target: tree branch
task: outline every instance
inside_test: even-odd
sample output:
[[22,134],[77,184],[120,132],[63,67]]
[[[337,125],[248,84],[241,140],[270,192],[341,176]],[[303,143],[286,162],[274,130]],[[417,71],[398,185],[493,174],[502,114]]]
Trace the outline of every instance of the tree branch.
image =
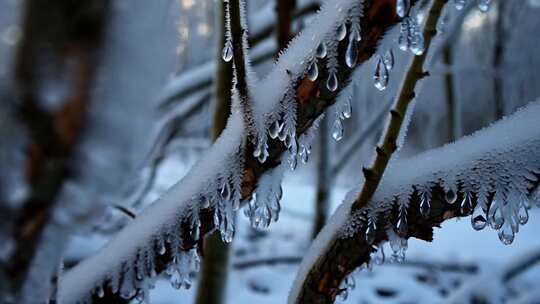
[[[394,230],[401,217],[400,206],[407,206],[405,231],[398,232],[403,239],[413,237],[430,242],[433,237],[433,227],[439,227],[443,221],[456,217],[468,216],[474,210],[472,221],[476,229],[482,229],[487,221],[499,231],[499,237],[505,241],[506,225],[518,225],[515,213],[503,211],[495,208],[518,208],[522,212],[530,195],[538,191],[540,162],[540,130],[530,131],[540,110],[540,103],[536,102],[513,116],[456,143],[424,153],[414,158],[398,161],[392,165],[392,170],[386,173],[382,185],[368,206],[349,215],[349,209],[354,201],[342,205],[314,242],[314,246],[306,256],[289,299],[289,303],[330,303],[342,291],[339,286],[342,280],[357,267],[370,261],[374,246],[380,246],[390,238],[387,231]],[[506,176],[513,186],[505,187],[497,182],[498,176]],[[502,140],[508,134],[522,134],[525,136],[511,140]],[[367,218],[371,219],[373,232],[367,232]],[[501,200],[502,195],[506,201],[498,201],[496,207],[492,207],[494,199]],[[492,164],[509,164],[501,166]]]

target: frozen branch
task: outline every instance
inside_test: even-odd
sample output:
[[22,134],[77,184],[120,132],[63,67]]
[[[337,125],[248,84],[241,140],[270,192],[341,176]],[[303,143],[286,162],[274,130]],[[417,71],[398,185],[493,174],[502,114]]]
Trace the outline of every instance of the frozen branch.
[[[540,130],[533,127],[540,112],[540,103],[536,102],[528,107],[488,128],[453,144],[427,152],[411,159],[396,161],[385,174],[381,185],[370,202],[360,210],[350,215],[349,211],[354,201],[356,192],[352,192],[317,238],[303,262],[290,298],[290,302],[312,301],[316,303],[332,302],[341,291],[340,284],[345,277],[360,265],[370,262],[373,253],[388,240],[396,258],[404,253],[407,238],[413,237],[430,242],[433,237],[433,227],[439,227],[443,221],[456,217],[469,216],[472,211],[471,222],[474,229],[481,230],[488,224],[498,231],[500,239],[506,244],[511,243],[518,226],[526,223],[528,218],[527,209],[532,206],[532,201],[539,200],[538,193],[540,162]],[[507,182],[502,182],[502,175]],[[402,206],[407,206],[404,213]]]

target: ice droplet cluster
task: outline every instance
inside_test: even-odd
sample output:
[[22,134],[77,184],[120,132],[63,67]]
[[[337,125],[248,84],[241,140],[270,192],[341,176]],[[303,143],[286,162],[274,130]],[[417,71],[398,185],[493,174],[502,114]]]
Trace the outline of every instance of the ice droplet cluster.
[[[411,208],[427,219],[432,215],[432,206],[436,203],[438,211],[441,207],[454,211],[457,216],[469,216],[474,230],[481,230],[488,226],[496,231],[502,243],[508,245],[512,243],[521,225],[528,223],[530,207],[540,206],[540,131],[537,127],[537,118],[540,113],[540,102],[537,101],[485,129],[451,144],[421,154],[413,158],[403,160],[393,159],[383,177],[380,186],[366,207],[352,213],[341,229],[341,237],[345,238],[362,233],[367,244],[372,244],[387,239],[393,253],[391,259],[402,262],[407,248],[408,226],[409,215]],[[381,244],[377,244],[377,249],[372,255],[372,261],[380,260],[384,253]],[[384,231],[385,238],[380,238]]]
[[493,0],[453,0],[454,4],[454,7],[458,10],[463,10],[469,1],[475,1],[478,8],[481,12],[487,12],[490,8],[492,1]]

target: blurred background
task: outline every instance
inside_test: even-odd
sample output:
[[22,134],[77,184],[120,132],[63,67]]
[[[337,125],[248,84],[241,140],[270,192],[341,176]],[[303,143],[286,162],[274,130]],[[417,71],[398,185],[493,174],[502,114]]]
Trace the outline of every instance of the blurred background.
[[[110,2],[102,37],[93,67],[93,81],[88,86],[84,119],[75,143],[70,142],[69,159],[70,168],[56,194],[57,220],[76,221],[75,229],[65,241],[64,266],[68,268],[94,253],[135,216],[181,178],[211,144],[216,105],[213,83],[221,56],[223,34],[220,0],[115,0]],[[346,121],[342,140],[333,140],[333,121],[336,115],[330,110],[314,142],[310,161],[284,176],[281,220],[266,230],[253,229],[242,215],[238,217],[238,228],[230,249],[231,253],[223,303],[284,303],[301,259],[327,216],[343,199],[348,190],[359,185],[362,166],[369,162],[383,126],[384,113],[392,101],[410,56],[396,47],[397,31],[393,29],[380,47],[380,53],[392,52],[396,62],[387,89],[379,92],[373,85],[374,58],[355,71],[354,84],[343,98],[351,98],[352,117]],[[540,0],[493,0],[487,13],[478,9],[475,0],[470,0],[463,10],[447,9],[429,59],[430,76],[422,83],[402,155],[410,156],[458,139],[490,124],[540,96]],[[474,290],[491,290],[508,303],[540,303],[536,287],[540,278],[540,247],[538,211],[531,210],[529,224],[523,227],[511,246],[502,245],[493,231],[474,232],[468,219],[453,220],[436,229],[433,243],[410,240],[406,261],[401,264],[388,263],[355,273],[356,288],[340,301],[347,303],[444,303],[457,294]],[[33,158],[35,130],[44,130],[42,125],[32,127],[33,122],[19,113],[21,68],[17,58],[24,36],[23,13],[26,0],[0,0],[0,265],[7,264],[16,244],[11,236],[17,228],[27,199],[34,185],[28,167]],[[247,0],[247,15],[253,66],[259,78],[263,78],[286,41],[308,23],[321,3],[309,0]],[[54,110],[66,89],[61,84],[70,74],[58,66],[72,66],[55,58],[44,56],[41,73],[54,76],[42,82],[37,90],[49,108]],[[151,296],[154,304],[195,303],[197,296],[197,273],[189,290],[172,288],[166,278],[159,281]],[[289,37],[277,35],[284,9],[290,16]],[[477,298],[470,303],[500,303],[490,298]]]

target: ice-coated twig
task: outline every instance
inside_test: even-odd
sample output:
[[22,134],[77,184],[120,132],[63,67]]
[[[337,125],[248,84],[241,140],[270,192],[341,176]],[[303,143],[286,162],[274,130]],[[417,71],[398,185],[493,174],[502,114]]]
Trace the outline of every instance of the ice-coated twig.
[[[339,283],[354,269],[365,263],[369,263],[374,248],[387,240],[399,239],[394,231],[399,218],[399,205],[396,201],[407,200],[407,230],[402,239],[413,237],[427,241],[433,240],[433,227],[439,227],[443,221],[456,217],[471,216],[472,228],[479,229],[485,227],[487,221],[499,226],[499,237],[507,244],[510,236],[506,234],[505,225],[523,225],[526,221],[527,209],[540,200],[538,195],[540,164],[540,130],[535,127],[540,110],[540,102],[535,102],[514,115],[470,136],[449,145],[423,153],[411,159],[398,160],[392,163],[375,195],[364,208],[351,214],[350,209],[357,196],[356,191],[352,191],[317,238],[303,261],[290,298],[290,303],[304,300],[319,303],[332,300],[340,292]],[[374,223],[374,232],[368,233],[368,218]],[[496,215],[486,219],[486,210],[495,210]],[[471,206],[464,210],[462,202],[468,202]],[[497,201],[498,197],[505,197],[503,201]],[[428,208],[421,207],[427,201]]]

